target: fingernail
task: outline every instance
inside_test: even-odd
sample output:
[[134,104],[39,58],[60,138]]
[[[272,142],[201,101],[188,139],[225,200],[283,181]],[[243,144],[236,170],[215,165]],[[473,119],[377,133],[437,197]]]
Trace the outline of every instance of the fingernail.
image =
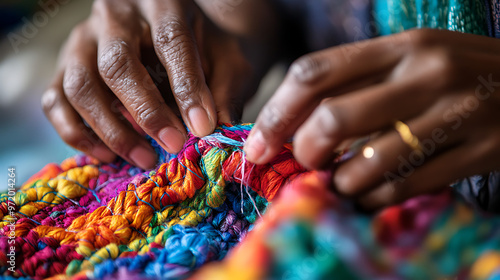
[[193,134],[197,136],[205,136],[211,133],[213,129],[213,127],[212,123],[211,123],[207,113],[203,108],[199,107],[194,107],[189,110],[188,115],[192,130]]
[[103,162],[108,163],[115,161],[116,155],[106,147],[101,145],[99,145],[92,148],[91,155],[96,158]]
[[261,131],[257,130],[256,132],[251,134],[247,140],[244,149],[246,156],[247,160],[251,162],[258,163],[259,161],[265,153],[266,151],[266,145],[265,140]]
[[160,131],[159,136],[160,140],[162,141],[168,152],[173,153],[177,153],[182,149],[184,144],[186,140],[184,136],[180,131],[175,128],[171,127],[166,127]]
[[154,153],[152,149],[149,149],[140,145],[139,145],[134,148],[133,148],[129,154],[130,159],[132,159],[136,165],[143,169],[149,169],[154,167],[156,163],[157,157],[155,153]]

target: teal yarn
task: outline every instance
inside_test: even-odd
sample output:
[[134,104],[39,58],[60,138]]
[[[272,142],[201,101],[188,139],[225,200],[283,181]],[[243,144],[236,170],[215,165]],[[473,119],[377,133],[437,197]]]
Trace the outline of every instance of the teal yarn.
[[414,28],[425,28],[444,29],[466,33],[470,33],[480,35],[489,35],[488,23],[489,17],[487,14],[487,9],[485,0],[381,0],[375,0],[374,5],[375,19],[378,24],[380,35],[388,35],[402,32]]

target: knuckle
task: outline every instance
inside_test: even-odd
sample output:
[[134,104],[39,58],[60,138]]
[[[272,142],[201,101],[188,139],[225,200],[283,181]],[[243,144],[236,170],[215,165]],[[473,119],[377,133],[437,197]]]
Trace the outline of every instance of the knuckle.
[[87,21],[80,23],[72,29],[68,37],[68,39],[64,41],[61,47],[59,59],[63,65],[66,60],[74,56],[74,53],[79,51],[79,47],[80,47],[82,43],[87,42],[90,36],[92,36],[92,31],[88,29]]
[[128,58],[130,54],[130,49],[128,45],[123,41],[117,40],[113,40],[104,49],[98,60],[98,69],[100,74],[105,80],[112,81],[117,79],[123,76],[126,72],[128,68]]
[[99,13],[104,9],[107,9],[108,5],[108,0],[94,0],[93,4],[92,5],[91,10],[92,14]]
[[[452,52],[446,49],[438,48],[433,50],[428,59],[429,59],[428,65],[430,69],[429,74],[433,76],[434,80],[436,80],[436,85],[439,87],[449,86],[454,84],[457,78],[460,71],[456,58]],[[434,77],[440,77],[437,79]]]
[[136,121],[139,126],[145,130],[151,130],[155,129],[158,125],[163,108],[162,103],[158,102],[152,102],[148,103],[144,102],[138,106],[135,110],[136,114]]
[[155,30],[154,41],[158,46],[163,48],[167,51],[179,50],[183,44],[190,40],[191,40],[188,29],[180,18],[175,16],[169,16],[161,20],[159,27]]
[[180,106],[184,109],[190,107],[192,104],[194,95],[193,94],[197,92],[201,89],[201,83],[199,79],[192,74],[185,72],[181,74],[179,70],[179,74],[175,75],[173,78],[172,88],[173,92],[176,97],[177,101],[181,104]]
[[52,89],[47,90],[42,96],[41,101],[42,108],[45,114],[48,115],[56,105],[58,101],[58,94],[56,90],[52,88]]
[[165,54],[166,62],[169,66],[171,74],[172,85],[172,89],[178,101],[185,106],[190,107],[189,103],[192,98],[192,94],[200,90],[203,82],[202,77],[199,77],[197,67],[198,63],[197,58],[194,54],[197,50],[193,50],[194,42],[188,29],[180,18],[169,16],[163,20],[163,21],[155,31],[154,40],[156,48],[162,53]]
[[327,165],[327,161],[332,158],[332,154],[327,151],[318,152],[310,148],[315,146],[314,139],[302,136],[302,140],[298,134],[293,142],[294,149],[293,150],[293,154],[298,163],[299,163],[304,167],[310,170],[318,170],[323,169]]
[[[381,207],[394,205],[400,203],[405,200],[403,198],[396,194],[394,190],[393,191],[389,190],[383,197],[377,197],[376,200],[378,200],[378,207],[381,208]],[[394,186],[386,186],[384,187],[390,188],[394,188]]]
[[65,126],[67,127],[62,128],[60,132],[59,133],[61,138],[67,144],[80,150],[82,150],[81,146],[87,146],[87,142],[89,146],[91,142],[87,140],[78,128],[70,126]]
[[435,31],[431,29],[424,28],[422,29],[413,29],[406,32],[406,33],[409,39],[410,38],[409,42],[413,48],[417,49],[426,48],[434,46],[440,42],[440,37],[436,36]]
[[290,76],[296,81],[300,83],[311,83],[316,81],[327,73],[331,67],[329,60],[320,57],[316,55],[305,55],[294,62],[291,66],[289,72]]
[[356,183],[352,175],[352,174],[344,172],[337,172],[334,176],[333,180],[333,184],[337,192],[342,196],[348,198],[352,198],[356,197],[357,194]]
[[111,24],[115,24],[117,23],[122,25],[127,23],[131,19],[137,17],[137,8],[130,1],[112,0],[95,0],[92,6],[91,13],[91,17],[99,27],[103,24],[108,26]]
[[411,185],[411,180],[405,180],[404,183],[392,181],[388,182],[382,187],[386,189],[385,191],[386,195],[385,201],[389,204],[394,204],[399,202],[405,199],[405,196],[407,191],[405,190],[412,190],[414,189],[412,183]]
[[85,100],[88,96],[91,91],[92,84],[90,80],[90,76],[89,72],[85,66],[81,65],[77,65],[67,69],[64,76],[63,85],[64,92],[68,99],[72,104],[77,104]]
[[342,120],[341,114],[341,110],[335,105],[323,105],[319,107],[316,113],[316,121],[318,129],[326,138],[339,138],[344,136],[343,134],[347,128]]
[[271,135],[284,132],[287,127],[293,120],[294,116],[286,111],[288,109],[284,106],[277,106],[272,104],[268,104],[263,108],[262,113],[260,117],[264,124],[261,130],[268,138],[272,138]]
[[89,31],[87,20],[76,25],[71,32],[70,38],[73,39],[81,39],[86,37]]
[[117,1],[109,0],[94,0],[94,1],[91,8],[91,14],[95,16],[96,15],[100,17],[106,14],[108,14],[113,10],[112,6],[118,7],[120,3],[113,3]]

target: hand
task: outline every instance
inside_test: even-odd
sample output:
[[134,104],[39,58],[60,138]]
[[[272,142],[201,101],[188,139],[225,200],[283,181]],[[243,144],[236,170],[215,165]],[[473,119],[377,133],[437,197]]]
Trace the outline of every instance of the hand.
[[[374,153],[371,158],[358,154],[336,168],[333,178],[333,186],[340,194],[354,198],[365,208],[375,208],[400,202],[413,196],[435,191],[449,185],[454,180],[476,174],[481,174],[500,168],[500,67],[500,40],[479,36],[448,31],[430,30],[413,30],[399,34],[332,48],[305,56],[293,64],[285,80],[260,114],[245,147],[248,160],[260,164],[268,162],[279,150],[284,141],[294,134],[294,154],[299,162],[309,169],[327,168],[335,156],[334,152],[344,140],[380,133],[377,137],[368,143]],[[398,119],[408,124],[413,134],[419,138],[423,152],[413,151],[394,129],[394,123]]]
[[[152,168],[156,162],[156,155],[140,132],[147,133],[169,152],[176,153],[181,149],[186,139],[186,130],[177,116],[179,112],[189,129],[195,136],[205,136],[213,131],[218,121],[229,122],[239,117],[244,102],[254,87],[247,83],[251,76],[251,67],[240,48],[238,40],[219,29],[207,19],[195,3],[187,0],[155,1],[117,0],[96,0],[90,18],[74,29],[61,54],[59,69],[50,89],[43,95],[42,102],[45,113],[60,135],[68,144],[105,162],[111,162],[117,154],[130,162],[144,168]],[[169,106],[168,100],[172,100],[175,105]]]

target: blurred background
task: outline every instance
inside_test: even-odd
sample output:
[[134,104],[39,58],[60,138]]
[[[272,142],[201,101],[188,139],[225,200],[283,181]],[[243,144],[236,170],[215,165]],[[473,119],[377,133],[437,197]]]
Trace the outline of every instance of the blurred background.
[[[0,0],[0,192],[7,189],[7,168],[16,167],[16,186],[20,186],[32,175],[48,163],[53,162],[59,163],[64,159],[73,155],[78,152],[67,145],[61,140],[44,115],[40,103],[41,95],[48,86],[54,74],[59,50],[73,27],[88,16],[93,0]],[[253,122],[260,108],[277,86],[284,74],[285,70],[283,66],[276,66],[264,80],[258,93],[246,107],[243,122]]]

